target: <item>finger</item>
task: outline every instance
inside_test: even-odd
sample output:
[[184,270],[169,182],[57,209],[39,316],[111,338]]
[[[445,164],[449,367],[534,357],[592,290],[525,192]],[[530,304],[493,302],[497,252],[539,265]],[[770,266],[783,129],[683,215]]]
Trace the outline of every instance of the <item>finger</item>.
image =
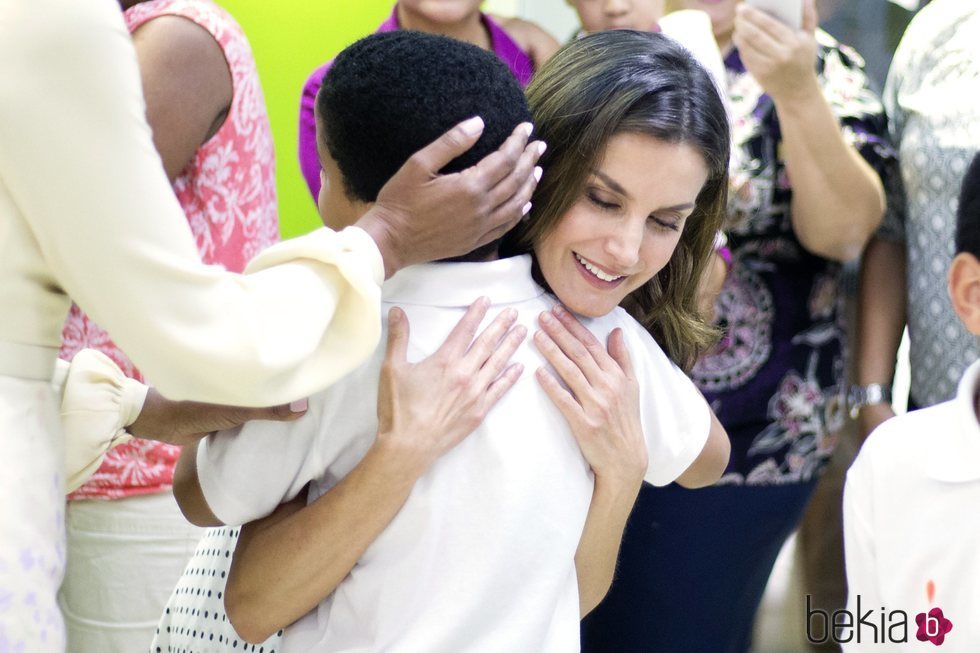
[[608,342],[609,354],[620,367],[628,378],[635,379],[635,376],[629,352],[626,346],[624,334],[621,328],[616,328],[610,334]]
[[501,343],[501,340],[517,319],[517,311],[512,307],[500,312],[472,343],[463,358],[462,364],[467,371],[475,373],[481,369]]
[[571,391],[579,403],[584,405],[589,399],[592,391],[592,387],[581,368],[572,361],[544,331],[539,331],[534,334],[534,344],[546,360],[554,369]]
[[512,196],[511,200],[493,210],[486,219],[486,225],[496,225],[489,229],[480,240],[481,245],[500,239],[516,225],[531,209],[531,198],[537,185],[537,179],[533,176],[526,181],[525,185],[519,192]]
[[582,408],[572,395],[564,388],[550,372],[543,368],[539,368],[535,375],[542,388],[569,424],[574,435],[578,438],[579,429],[574,428],[574,425],[580,423],[583,417],[583,412]]
[[547,147],[543,141],[535,141],[528,144],[521,154],[510,174],[498,182],[487,194],[487,201],[490,208],[495,209],[504,204],[512,203],[514,196],[522,191],[530,184],[535,187],[542,171],[537,168],[537,163]]
[[308,403],[306,399],[295,402],[267,408],[250,409],[247,420],[259,419],[260,420],[283,421],[292,421],[301,417],[306,413]]
[[484,415],[512,388],[523,373],[523,365],[519,363],[514,363],[507,368],[488,388],[484,396]]
[[454,359],[462,357],[472,342],[477,329],[484,318],[489,307],[489,300],[485,297],[481,297],[469,306],[464,314],[434,355],[442,355]]
[[738,34],[741,42],[752,46],[757,50],[764,53],[776,53],[785,48],[784,44],[790,42],[794,35],[794,31],[766,12],[744,5],[739,6],[747,9],[736,17],[735,30]]
[[391,309],[388,314],[388,329],[387,348],[385,360],[385,364],[396,363],[400,363],[406,361],[409,336],[409,324],[406,315],[402,309],[396,307]]
[[480,369],[477,378],[478,387],[489,387],[507,365],[511,357],[526,337],[527,329],[521,324],[509,331],[494,349],[489,357]]
[[593,356],[579,340],[573,336],[563,324],[559,322],[552,313],[542,313],[539,320],[543,330],[556,345],[560,348],[562,352],[584,375],[590,385],[597,386],[601,381],[602,370]]
[[819,23],[819,17],[814,0],[804,0],[803,5],[802,30],[811,35],[816,29]]
[[558,303],[552,309],[552,313],[568,333],[582,344],[602,370],[609,372],[614,370],[615,361],[611,359],[606,349],[593,333],[586,328],[575,316]]
[[431,143],[411,156],[408,162],[428,178],[436,176],[441,169],[451,161],[469,150],[477,141],[483,132],[484,124],[483,119],[477,116],[469,119],[458,124]]
[[757,43],[747,37],[742,33],[732,35],[732,41],[748,69],[757,71],[753,74],[757,74],[761,66],[767,66],[770,71],[777,65],[776,52],[759,50]]
[[480,185],[488,191],[492,189],[509,176],[520,162],[528,143],[533,127],[530,123],[521,123],[496,151],[492,152],[475,165],[461,172],[465,176],[475,177]]

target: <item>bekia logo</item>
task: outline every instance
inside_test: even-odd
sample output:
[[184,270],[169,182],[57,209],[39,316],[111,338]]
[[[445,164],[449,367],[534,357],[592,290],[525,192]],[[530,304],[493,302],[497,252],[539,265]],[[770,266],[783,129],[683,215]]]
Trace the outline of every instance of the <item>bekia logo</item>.
[[945,635],[952,630],[953,626],[952,622],[944,616],[942,609],[938,607],[934,607],[927,613],[920,613],[916,615],[915,620],[918,627],[916,634],[916,639],[923,642],[930,642],[937,646],[942,645],[945,640]]
[[[870,644],[907,643],[909,639],[909,618],[907,612],[899,609],[889,610],[882,606],[864,609],[862,596],[857,594],[855,604],[856,612],[841,609],[831,612],[812,607],[810,594],[806,596],[806,637],[811,644],[835,643],[839,644],[856,643]],[[946,617],[940,607],[933,607],[927,612],[918,613],[914,619],[917,629],[914,637],[919,641],[941,646],[953,627],[952,621]]]

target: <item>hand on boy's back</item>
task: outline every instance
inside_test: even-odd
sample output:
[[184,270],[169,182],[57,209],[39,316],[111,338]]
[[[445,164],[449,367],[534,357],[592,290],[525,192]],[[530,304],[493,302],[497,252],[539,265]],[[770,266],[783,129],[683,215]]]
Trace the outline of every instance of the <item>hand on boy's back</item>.
[[472,167],[457,173],[441,175],[437,172],[475,144],[484,129],[482,120],[475,118],[463,122],[412,156],[381,190],[376,203],[358,222],[357,226],[368,232],[377,244],[384,260],[386,278],[407,265],[462,255],[498,238],[515,225],[522,216],[536,186],[535,166],[544,149],[540,142],[529,143],[531,124],[520,124],[501,147]]

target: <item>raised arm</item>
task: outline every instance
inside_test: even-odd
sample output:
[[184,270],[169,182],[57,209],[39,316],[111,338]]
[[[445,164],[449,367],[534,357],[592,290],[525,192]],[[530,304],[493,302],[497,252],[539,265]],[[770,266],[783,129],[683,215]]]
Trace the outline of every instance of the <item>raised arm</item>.
[[[796,31],[765,12],[744,4],[738,5],[733,40],[747,69],[774,101],[782,134],[782,145],[788,174],[792,184],[792,222],[797,238],[808,251],[825,258],[843,261],[856,259],[881,219],[885,205],[882,184],[873,168],[843,136],[840,124],[825,96],[815,68],[817,45],[815,34],[817,18],[812,0],[805,0],[803,28]],[[867,89],[855,89],[866,94]]]
[[535,23],[516,17],[506,17],[493,15],[493,18],[524,51],[528,53],[534,65],[535,70],[540,70],[543,66],[560,47],[560,43],[550,34]]
[[488,306],[483,300],[470,309],[437,352],[416,364],[407,364],[408,322],[399,308],[390,313],[388,347],[379,390],[379,431],[375,442],[357,466],[333,488],[301,511],[295,506],[281,508],[269,518],[243,526],[227,587],[225,603],[228,615],[239,634],[248,641],[259,642],[304,615],[333,592],[370,545],[398,513],[415,483],[438,458],[459,443],[481,423],[488,410],[512,387],[522,372],[520,364],[508,365],[509,359],[527,333],[521,326],[510,329],[517,315],[509,310],[499,315],[474,341],[474,336]]
[[[517,221],[532,191],[537,145],[523,155],[526,132],[516,136],[510,147],[463,173],[442,177],[430,166],[461,152],[476,140],[479,130],[459,128],[397,174],[358,228],[338,234],[324,229],[266,250],[253,262],[251,275],[235,275],[201,264],[191,232],[170,187],[148,129],[134,50],[117,6],[110,2],[78,3],[71,0],[40,0],[3,6],[4,21],[17,29],[5,29],[0,45],[0,177],[13,202],[9,214],[44,267],[28,272],[48,287],[63,289],[109,334],[166,396],[252,406],[283,403],[312,394],[355,367],[375,348],[379,334],[379,286],[385,274],[424,255],[436,258],[468,251]],[[471,218],[467,226],[443,231],[448,216]],[[51,189],[52,171],[58,171],[58,190]]]

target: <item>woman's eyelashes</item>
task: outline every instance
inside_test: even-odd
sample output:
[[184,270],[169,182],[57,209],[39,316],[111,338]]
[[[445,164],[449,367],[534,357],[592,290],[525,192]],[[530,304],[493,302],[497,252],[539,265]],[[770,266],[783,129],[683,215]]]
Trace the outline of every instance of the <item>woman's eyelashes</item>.
[[587,191],[587,196],[590,201],[600,209],[609,211],[619,209],[620,205],[614,201],[610,201],[601,197],[594,191]]
[[[671,213],[670,215],[659,215],[655,213],[649,215],[647,219],[649,224],[664,230],[675,231],[680,230],[684,220],[683,216]],[[608,197],[601,191],[597,189],[587,189],[586,196],[589,201],[598,208],[603,211],[617,211],[622,208],[622,204],[618,201]]]
[[673,231],[678,231],[682,222],[680,218],[675,217],[669,218],[661,218],[654,214],[648,217],[648,221],[660,228]]

